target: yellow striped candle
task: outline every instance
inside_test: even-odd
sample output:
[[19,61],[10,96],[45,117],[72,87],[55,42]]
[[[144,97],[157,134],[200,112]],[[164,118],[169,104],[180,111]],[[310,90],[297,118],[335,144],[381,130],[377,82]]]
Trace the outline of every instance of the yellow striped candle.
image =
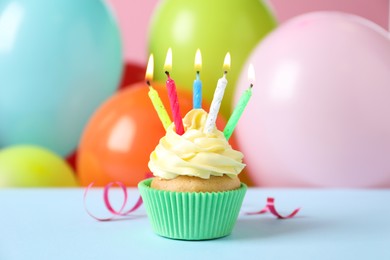
[[157,113],[159,118],[162,123],[165,130],[169,127],[172,122],[159,96],[157,91],[151,86],[149,86],[149,92],[148,94]]

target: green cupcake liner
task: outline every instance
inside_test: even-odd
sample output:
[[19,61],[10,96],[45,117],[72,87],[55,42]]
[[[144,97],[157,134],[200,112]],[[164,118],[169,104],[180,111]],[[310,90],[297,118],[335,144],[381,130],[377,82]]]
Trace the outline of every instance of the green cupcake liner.
[[203,240],[219,238],[229,235],[232,231],[236,222],[247,188],[242,182],[240,188],[231,191],[217,192],[176,192],[157,190],[150,187],[152,178],[139,182],[138,187],[141,195],[153,230],[157,234],[168,238],[186,240]]

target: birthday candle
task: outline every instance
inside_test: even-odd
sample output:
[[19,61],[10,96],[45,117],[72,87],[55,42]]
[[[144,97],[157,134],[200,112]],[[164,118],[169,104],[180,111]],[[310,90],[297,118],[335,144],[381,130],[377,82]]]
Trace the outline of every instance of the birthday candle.
[[148,95],[157,113],[159,118],[162,123],[165,130],[168,128],[171,123],[170,117],[169,116],[159,96],[157,91],[151,86],[150,82],[153,78],[154,61],[153,54],[151,54],[149,58],[145,77],[147,85],[149,86],[149,90]]
[[209,113],[208,114],[205,125],[204,130],[205,133],[211,133],[214,128],[215,128],[215,124],[220,107],[228,81],[227,82],[226,76],[227,72],[230,67],[230,53],[227,53],[224,60],[224,72],[223,77],[222,77],[218,80],[216,90],[215,90]]
[[149,86],[149,90],[148,94],[159,117],[161,122],[162,122],[164,129],[167,130],[167,129],[171,124],[172,123],[168,114],[159,96],[157,91],[151,86]]
[[193,84],[193,108],[195,109],[199,109],[201,108],[202,98],[202,83],[200,79],[200,73],[202,60],[201,62],[201,54],[199,49],[197,49],[195,57],[195,61],[196,77]]
[[164,67],[166,75],[167,75],[168,79],[167,78],[166,85],[168,90],[168,94],[169,98],[174,122],[176,131],[177,134],[180,135],[184,134],[184,129],[182,119],[180,112],[180,109],[177,94],[176,86],[174,81],[170,76],[169,70],[171,69],[172,65],[172,52],[171,48],[169,48],[167,54]]
[[252,90],[253,84],[255,78],[255,74],[254,69],[252,64],[250,64],[248,70],[248,78],[250,82],[250,87],[246,90],[244,92],[241,96],[236,107],[233,112],[227,123],[223,132],[226,139],[229,140],[244,110],[247,105],[252,94]]

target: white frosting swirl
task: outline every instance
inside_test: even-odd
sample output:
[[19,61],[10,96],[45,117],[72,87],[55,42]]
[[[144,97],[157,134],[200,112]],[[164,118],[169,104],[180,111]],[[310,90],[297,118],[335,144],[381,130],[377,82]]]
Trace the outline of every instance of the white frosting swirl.
[[243,155],[240,151],[233,150],[227,141],[222,132],[215,128],[211,133],[204,133],[203,131],[208,113],[201,109],[192,109],[185,117],[183,121],[185,133],[181,136],[175,133],[174,124],[171,124],[166,133],[150,156],[150,160],[148,166],[154,175],[166,179],[173,179],[179,175],[196,176],[207,180],[211,175],[216,176],[221,176],[225,174],[232,176],[239,174],[245,166],[242,162]]

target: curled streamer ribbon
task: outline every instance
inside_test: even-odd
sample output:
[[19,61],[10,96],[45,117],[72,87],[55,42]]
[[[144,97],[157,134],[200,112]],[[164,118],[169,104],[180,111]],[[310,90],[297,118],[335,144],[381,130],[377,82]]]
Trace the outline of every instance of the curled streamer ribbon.
[[255,212],[245,213],[248,215],[256,215],[263,214],[269,212],[275,216],[279,219],[286,219],[294,217],[300,210],[300,208],[295,209],[292,213],[286,216],[283,216],[278,213],[275,207],[275,199],[271,197],[268,197],[266,206],[261,210],[257,212]]
[[[124,211],[127,203],[128,197],[127,188],[122,182],[116,181],[117,182],[112,182],[108,184],[104,187],[103,196],[103,200],[105,205],[107,209],[113,216],[106,218],[101,218],[97,217],[90,212],[87,207],[86,202],[87,194],[90,189],[94,183],[89,184],[85,190],[83,199],[84,201],[84,207],[88,215],[95,219],[99,221],[109,221],[113,219],[117,216],[126,216],[132,213],[138,209],[142,205],[143,201],[141,196],[139,196],[135,204],[130,210]],[[264,214],[269,212],[275,216],[279,219],[284,219],[293,218],[300,210],[300,208],[295,209],[292,213],[286,216],[283,216],[278,213],[275,207],[275,199],[271,197],[268,197],[266,206],[261,210],[257,212],[250,212],[245,214],[250,215],[257,215]],[[121,189],[123,191],[124,197],[122,205],[118,211],[113,208],[109,199],[109,192],[110,188],[115,185],[118,185]],[[145,177],[151,177],[148,173]]]
[[[87,188],[85,190],[83,198],[84,203],[84,207],[88,215],[97,220],[102,221],[109,221],[115,218],[115,216],[126,216],[137,210],[142,204],[143,202],[141,196],[140,196],[135,204],[130,210],[124,211],[124,209],[127,203],[128,198],[127,189],[125,185],[121,182],[117,181],[118,182],[112,182],[107,185],[104,187],[103,196],[104,203],[109,212],[113,215],[113,216],[106,218],[101,218],[97,217],[90,212],[87,207],[86,202],[87,194],[89,190],[93,185],[94,183],[89,184]],[[109,189],[115,184],[119,186],[122,190],[123,191],[124,197],[122,205],[118,211],[113,208],[109,199]]]
[[[91,213],[88,209],[86,201],[87,196],[88,192],[92,187],[94,184],[94,182],[91,183],[86,187],[83,198],[84,207],[88,215],[97,220],[102,221],[109,221],[113,219],[117,216],[126,216],[137,210],[143,203],[142,198],[143,197],[139,196],[135,204],[130,210],[124,211],[125,208],[127,203],[128,197],[127,189],[125,185],[121,182],[119,181],[115,181],[117,182],[111,182],[104,187],[103,194],[103,199],[105,206],[107,209],[112,215],[111,217],[105,218],[101,218],[97,217]],[[116,184],[122,189],[124,197],[122,205],[118,211],[117,211],[113,208],[109,199],[109,189]],[[146,172],[145,175],[145,179],[153,177],[153,174],[150,172]]]

